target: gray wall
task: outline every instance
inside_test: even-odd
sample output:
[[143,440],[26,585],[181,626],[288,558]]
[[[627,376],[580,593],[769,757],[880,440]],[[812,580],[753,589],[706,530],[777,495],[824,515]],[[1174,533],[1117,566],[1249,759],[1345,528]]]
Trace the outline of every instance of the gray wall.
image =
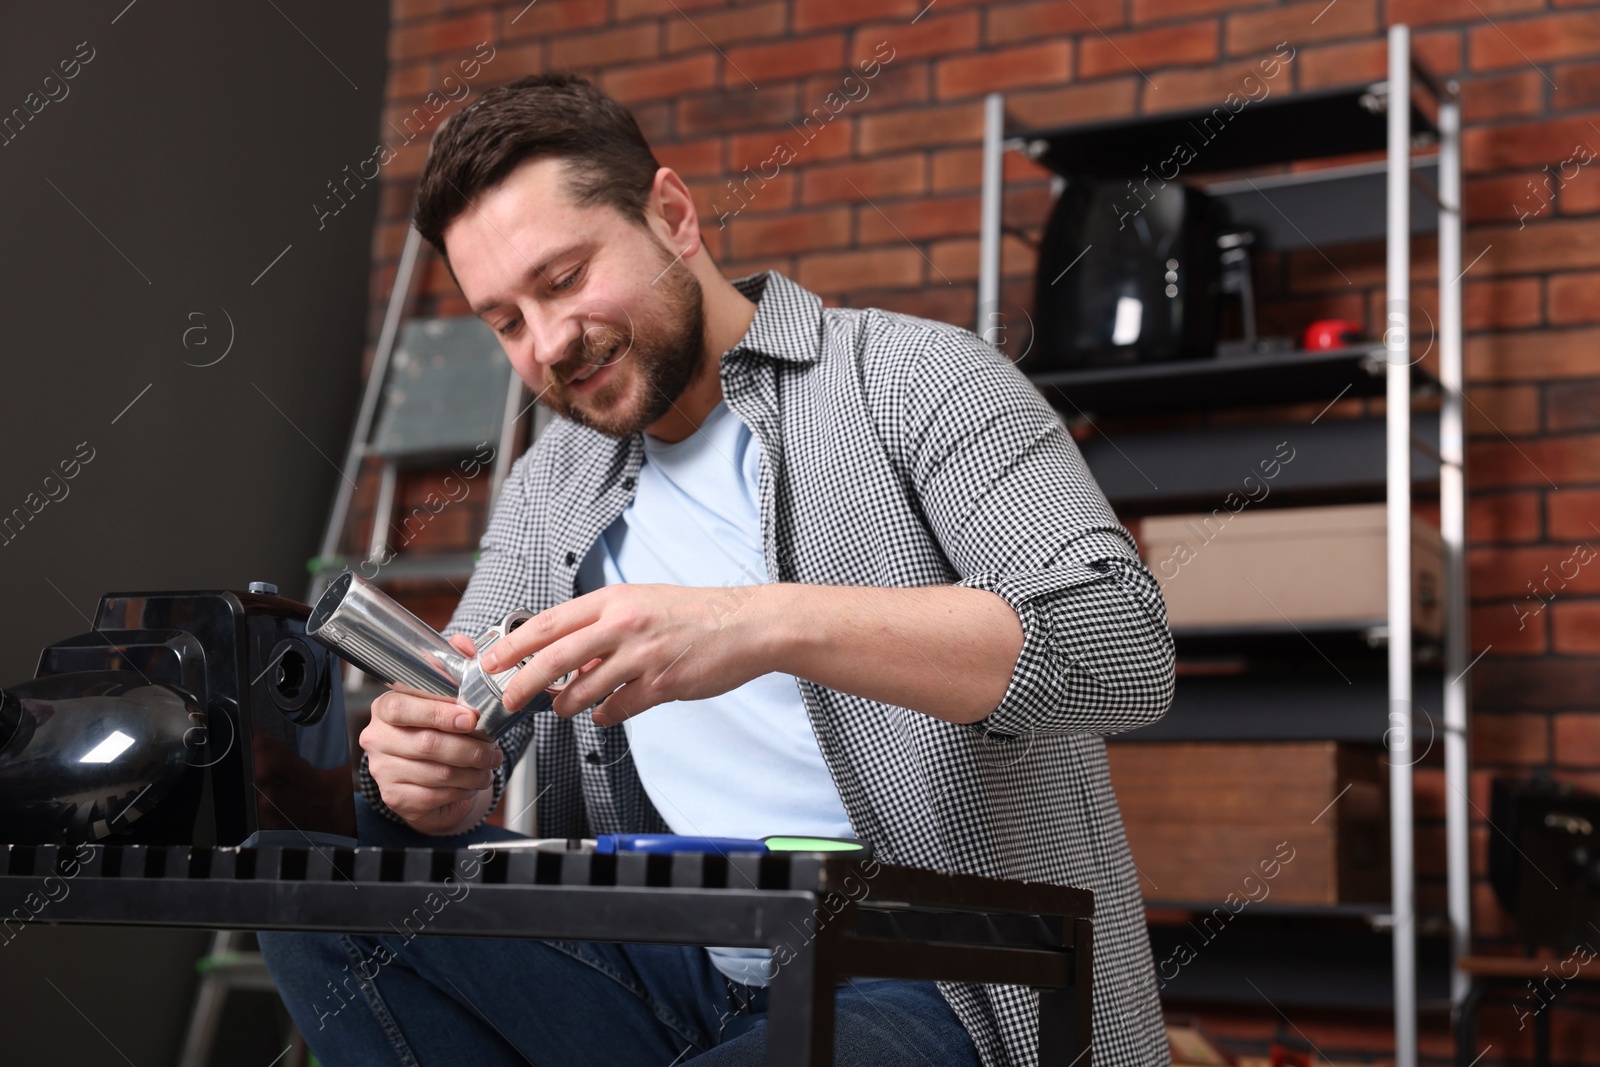
[[[329,5],[297,0],[236,4],[111,0],[103,3],[9,4],[0,15],[0,118],[54,95],[32,118],[0,135],[0,242],[0,518],[31,504],[40,510],[0,536],[0,685],[30,677],[40,647],[86,629],[98,595],[112,590],[241,587],[252,579],[276,580],[290,596],[305,595],[304,560],[315,551],[358,395],[376,184],[319,229],[313,204],[329,194],[325,183],[371,155],[381,124],[388,16],[384,0]],[[0,1010],[7,1063],[170,1064],[189,998],[196,933],[53,929],[40,925],[0,950]],[[68,81],[59,69],[83,44],[88,59]],[[64,482],[59,465],[79,453],[94,457]],[[227,1062],[257,1062],[254,1051]]]

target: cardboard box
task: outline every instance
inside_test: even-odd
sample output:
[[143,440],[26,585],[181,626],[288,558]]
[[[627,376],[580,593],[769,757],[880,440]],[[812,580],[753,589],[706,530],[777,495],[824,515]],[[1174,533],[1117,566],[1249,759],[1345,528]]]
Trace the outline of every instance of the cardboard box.
[[1327,741],[1286,742],[1124,742],[1107,744],[1112,778],[1132,856],[1141,873],[1146,902],[1190,904],[1235,901],[1317,904],[1381,902],[1389,898],[1386,768],[1376,747]]
[[[1384,503],[1233,511],[1224,507],[1205,513],[1149,517],[1140,522],[1139,540],[1143,559],[1160,581],[1172,628],[1268,625],[1384,625],[1387,617],[1387,539]],[[1443,625],[1441,544],[1437,527],[1413,520],[1411,550],[1413,630],[1438,637]]]

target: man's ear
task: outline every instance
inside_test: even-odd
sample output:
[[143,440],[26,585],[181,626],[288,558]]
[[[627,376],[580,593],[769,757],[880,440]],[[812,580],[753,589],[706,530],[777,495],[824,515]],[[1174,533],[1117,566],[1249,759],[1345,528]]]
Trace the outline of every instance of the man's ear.
[[698,214],[693,198],[683,181],[672,168],[663,166],[657,171],[652,188],[652,204],[656,206],[667,229],[664,239],[670,251],[676,256],[681,248],[685,257],[691,254],[700,242]]

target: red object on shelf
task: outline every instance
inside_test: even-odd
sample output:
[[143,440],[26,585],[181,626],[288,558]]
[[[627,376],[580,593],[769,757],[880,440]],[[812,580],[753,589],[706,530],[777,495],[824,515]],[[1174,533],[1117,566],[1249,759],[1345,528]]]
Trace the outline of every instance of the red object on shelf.
[[1341,348],[1359,343],[1362,339],[1363,329],[1361,324],[1349,320],[1335,319],[1325,319],[1312,322],[1305,330],[1302,337],[1302,348],[1309,350],[1325,350]]

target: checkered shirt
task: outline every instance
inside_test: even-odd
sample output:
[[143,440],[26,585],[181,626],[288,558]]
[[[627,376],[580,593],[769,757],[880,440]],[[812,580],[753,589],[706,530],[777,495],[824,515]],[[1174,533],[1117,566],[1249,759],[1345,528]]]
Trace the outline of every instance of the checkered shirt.
[[[1102,736],[1151,724],[1166,712],[1174,691],[1174,654],[1160,589],[1102,494],[1060,417],[1019,370],[973,332],[942,322],[874,308],[825,308],[817,295],[772,269],[731,282],[758,307],[747,334],[720,359],[724,399],[759,440],[761,530],[770,581],[897,588],[949,583],[995,592],[1017,612],[1025,638],[1007,689],[994,713],[972,725],[955,724],[796,678],[796,684],[851,824],[887,863],[1089,888],[1094,894],[1093,1060],[1097,1067],[1165,1067],[1169,1061],[1139,886],[1110,779]],[[492,512],[474,574],[446,632],[476,634],[514,608],[545,609],[574,596],[578,563],[631,499],[644,456],[641,433],[620,440],[557,417],[514,465]],[[531,752],[537,790],[536,835],[554,837],[668,830],[641,787],[622,730],[542,713],[527,716],[498,739],[507,757],[495,776],[495,803],[516,760]],[[975,1041],[985,1067],[1036,1065],[1037,994],[1023,986],[942,982],[939,987]],[[364,797],[392,819],[372,780],[363,754],[359,778]]]

